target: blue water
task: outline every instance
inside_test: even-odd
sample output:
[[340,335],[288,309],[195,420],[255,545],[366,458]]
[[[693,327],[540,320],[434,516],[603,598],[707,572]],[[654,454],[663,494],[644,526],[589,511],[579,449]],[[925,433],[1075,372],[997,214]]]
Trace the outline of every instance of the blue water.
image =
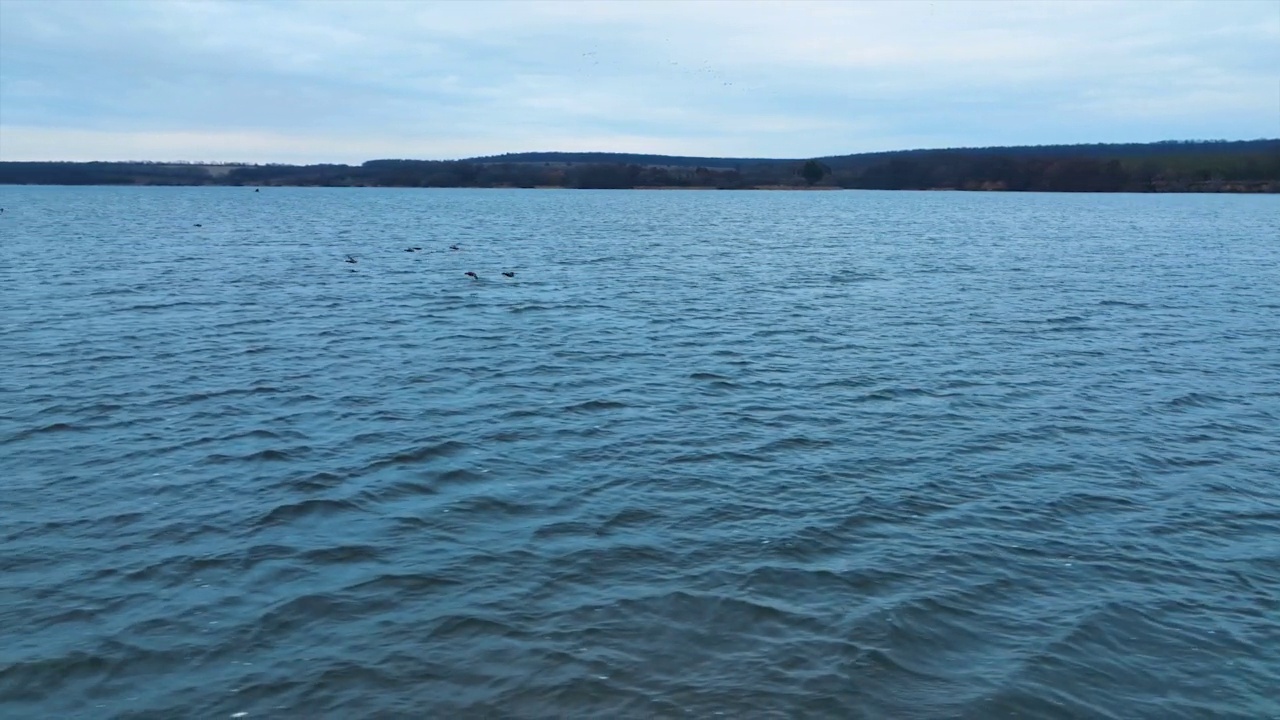
[[1280,205],[1275,197],[918,193],[0,187],[0,718],[712,717],[771,718],[1280,718]]

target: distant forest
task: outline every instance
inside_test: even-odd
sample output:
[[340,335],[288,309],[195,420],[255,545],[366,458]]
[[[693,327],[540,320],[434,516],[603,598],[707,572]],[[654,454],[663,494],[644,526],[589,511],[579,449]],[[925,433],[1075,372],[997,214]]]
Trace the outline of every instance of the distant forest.
[[1086,192],[1280,192],[1280,138],[1245,141],[1170,141],[1140,144],[1098,144],[911,150],[801,159],[724,158],[602,153],[524,153],[446,161],[394,159],[372,160],[357,166],[337,164],[306,165],[172,162],[0,162],[0,184],[103,185],[174,185],[380,187],[556,187],[590,189],[653,188],[707,188],[730,189],[787,188],[909,189]]

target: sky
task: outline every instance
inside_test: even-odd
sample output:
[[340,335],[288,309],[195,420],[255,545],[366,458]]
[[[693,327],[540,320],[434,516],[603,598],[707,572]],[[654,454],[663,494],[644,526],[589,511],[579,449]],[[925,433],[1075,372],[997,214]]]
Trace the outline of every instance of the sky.
[[0,0],[0,160],[172,160],[267,163],[355,163],[378,158],[446,159],[526,151],[604,151],[710,156],[798,158],[911,148],[1280,137],[1280,0],[1001,1],[784,2],[639,0],[476,2],[297,0]]

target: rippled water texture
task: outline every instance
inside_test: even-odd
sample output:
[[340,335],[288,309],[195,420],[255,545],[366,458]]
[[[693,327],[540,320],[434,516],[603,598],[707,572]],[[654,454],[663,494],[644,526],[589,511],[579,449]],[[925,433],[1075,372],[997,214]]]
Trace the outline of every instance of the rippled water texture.
[[1131,718],[1264,718],[1280,716],[1280,212],[1276,197],[873,193],[465,191],[208,188],[0,188],[0,400],[0,715],[6,718],[355,717]]

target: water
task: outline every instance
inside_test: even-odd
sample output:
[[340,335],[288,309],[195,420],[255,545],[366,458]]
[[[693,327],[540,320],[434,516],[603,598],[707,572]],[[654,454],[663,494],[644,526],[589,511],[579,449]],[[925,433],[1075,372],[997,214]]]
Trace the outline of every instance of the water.
[[6,718],[357,717],[1280,718],[1280,214],[1274,197],[898,193],[638,192],[0,187],[0,715]]

